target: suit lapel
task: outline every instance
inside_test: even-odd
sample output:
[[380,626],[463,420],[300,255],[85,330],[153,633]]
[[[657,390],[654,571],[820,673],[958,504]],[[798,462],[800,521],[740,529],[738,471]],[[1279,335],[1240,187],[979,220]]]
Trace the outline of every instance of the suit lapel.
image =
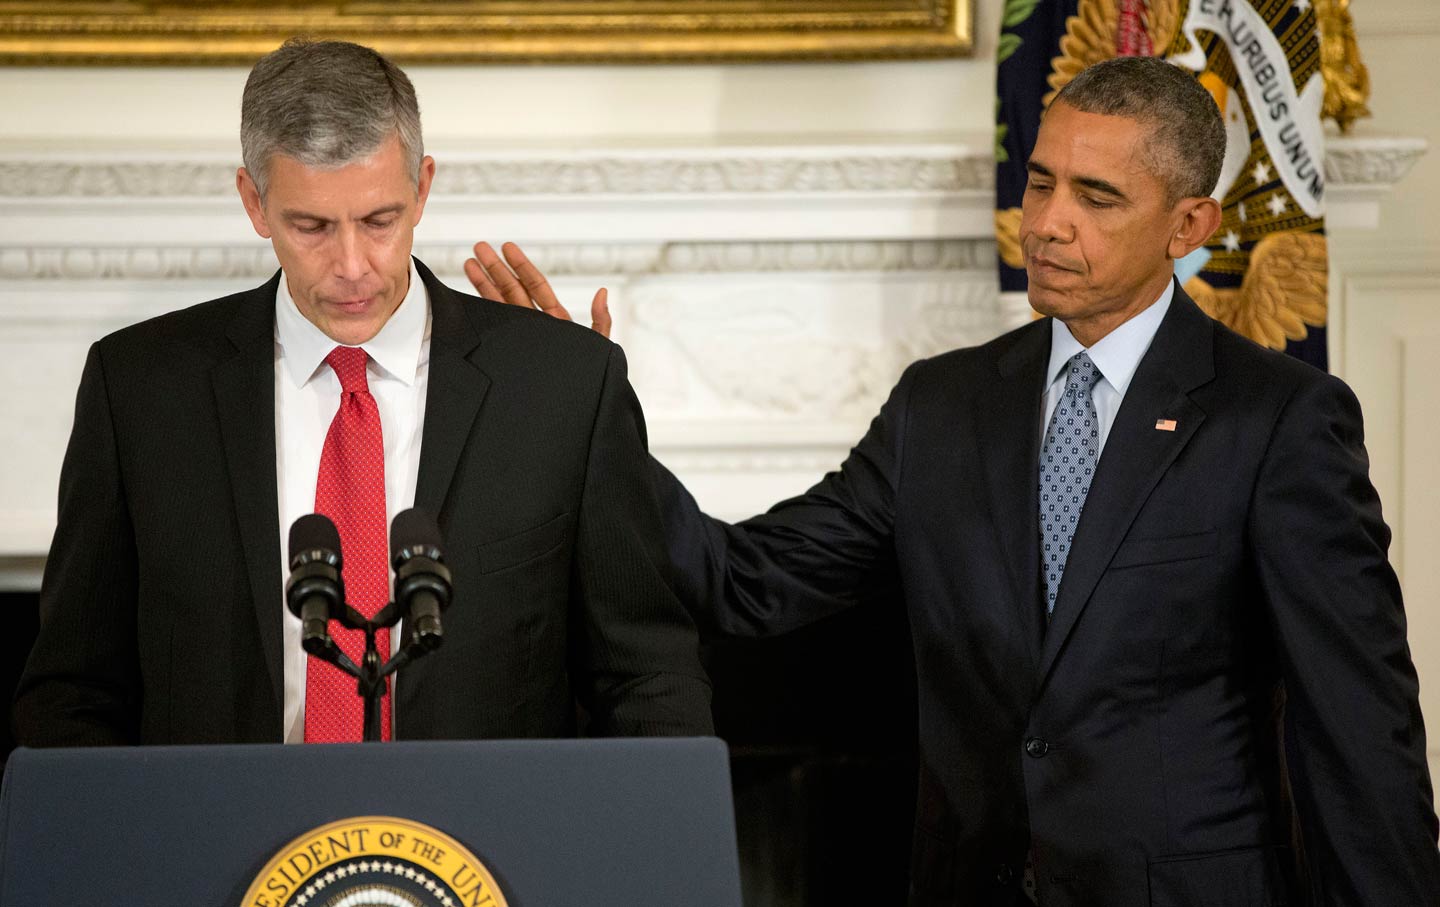
[[[426,286],[431,308],[431,340],[427,390],[415,505],[436,520],[444,533],[446,504],[456,472],[468,444],[491,380],[472,360],[480,344],[481,333],[472,318],[479,315],[471,299],[444,286],[425,265],[416,260],[417,268]],[[415,736],[405,721],[405,714],[415,714],[413,702],[425,691],[430,659],[422,659],[405,668],[397,688],[397,709],[394,728],[397,738]],[[410,630],[408,620],[400,625],[402,643],[408,644]]]
[[469,315],[467,298],[443,285],[425,266],[417,261],[417,267],[428,291],[432,316],[431,347],[427,394],[415,504],[439,520],[455,473],[491,380],[470,358],[480,343],[480,334]]
[[1038,540],[1038,488],[1039,426],[1049,348],[1049,321],[1029,326],[997,362],[1000,379],[994,392],[984,394],[976,401],[975,438],[983,457],[987,490],[994,526],[1014,588],[1012,596],[1033,668],[1037,666],[1044,628],[1039,595]]
[[[1040,670],[1042,686],[1119,546],[1147,498],[1206,417],[1204,412],[1188,397],[1189,392],[1213,379],[1213,324],[1178,287],[1171,306],[1135,374],[1110,431],[1072,543],[1057,601],[1046,635]],[[1162,418],[1175,421],[1174,431],[1157,430],[1155,423]]]
[[274,406],[274,303],[279,273],[271,281],[237,300],[237,311],[226,332],[235,352],[213,368],[212,379],[228,472],[265,662],[272,681],[277,710],[283,714],[282,614],[277,600],[281,587]]

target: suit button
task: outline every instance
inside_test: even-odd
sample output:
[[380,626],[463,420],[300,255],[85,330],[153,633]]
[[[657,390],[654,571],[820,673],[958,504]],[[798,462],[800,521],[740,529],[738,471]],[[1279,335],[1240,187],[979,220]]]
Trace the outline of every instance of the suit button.
[[997,883],[1003,886],[1008,886],[1014,881],[1015,875],[1013,868],[1007,864],[1001,864],[997,870],[996,879]]
[[1049,744],[1043,739],[1036,737],[1032,737],[1027,739],[1024,745],[1025,752],[1032,758],[1042,758],[1047,755],[1049,748]]

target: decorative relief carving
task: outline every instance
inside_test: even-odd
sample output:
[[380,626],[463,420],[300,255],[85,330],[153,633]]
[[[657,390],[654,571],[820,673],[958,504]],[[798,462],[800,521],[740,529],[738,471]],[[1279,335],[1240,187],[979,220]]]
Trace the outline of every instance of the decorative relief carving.
[[499,195],[691,194],[940,191],[984,190],[993,186],[993,162],[987,157],[938,154],[934,156],[846,154],[834,157],[762,156],[704,159],[678,157],[502,160],[445,164],[437,173],[436,190],[444,194]]
[[22,198],[75,197],[85,198],[140,197],[227,197],[235,194],[235,175],[239,162],[229,164],[196,162],[178,158],[168,160],[133,162],[97,162],[0,160],[0,196]]
[[155,247],[78,247],[0,247],[0,279],[65,279],[69,280],[164,279],[266,278],[279,266],[269,246]]
[[651,411],[671,418],[709,411],[754,416],[807,413],[817,418],[852,416],[869,406],[885,370],[875,345],[826,337],[815,328],[818,307],[814,298],[799,299],[807,288],[778,284],[733,288],[633,287],[628,294],[626,346],[634,365],[634,383]]
[[920,277],[895,284],[873,280],[851,300],[831,287],[812,288],[799,281],[736,288],[632,287],[623,316],[634,382],[653,417],[681,419],[708,413],[741,414],[747,418],[802,415],[822,421],[863,420],[874,415],[906,365],[917,359],[991,339],[997,332],[998,315],[993,277],[989,273],[963,272],[936,277]]
[[[993,161],[988,155],[966,154],[941,146],[932,154],[816,150],[809,155],[753,155],[738,150],[734,156],[668,156],[661,153],[645,157],[547,158],[541,155],[519,159],[463,160],[447,159],[438,170],[433,191],[441,195],[535,195],[588,196],[610,194],[634,195],[871,192],[879,193],[984,191],[993,187]],[[201,162],[178,157],[166,160],[130,161],[0,160],[0,197],[228,197],[234,193],[235,170],[239,163]]]
[[675,243],[664,245],[659,271],[671,273],[834,271],[944,271],[993,268],[994,242],[986,240],[716,243]]
[[[630,276],[697,273],[776,272],[861,272],[986,270],[992,265],[995,244],[987,240],[951,240],[943,241],[723,243],[545,244],[527,245],[527,252],[550,278],[579,275]],[[164,247],[0,247],[0,279],[120,279],[267,278],[279,267],[268,245]],[[418,245],[414,253],[439,274],[461,280],[463,262],[472,254],[469,245]]]
[[[891,358],[895,362],[894,379],[910,362],[959,348],[984,343],[994,338],[1001,323],[1001,313],[994,278],[988,275],[966,275],[961,279],[949,280],[920,287],[914,304],[914,315],[896,343]],[[894,306],[887,308],[887,314],[894,310]]]
[[[938,145],[921,149],[822,148],[760,154],[745,149],[687,154],[659,152],[629,156],[585,156],[466,159],[461,155],[447,157],[438,171],[434,191],[440,195],[654,196],[684,194],[729,195],[772,194],[981,192],[993,189],[993,157],[982,149]],[[197,160],[173,153],[170,157],[125,161],[8,158],[0,161],[0,196],[14,198],[225,198],[234,194],[234,172],[240,161]],[[1424,151],[1424,142],[1366,137],[1331,142],[1325,169],[1331,183],[1398,181]]]
[[[602,243],[538,244],[524,243],[526,253],[548,277],[555,278],[576,275],[630,276],[661,273],[664,245],[656,243]],[[463,280],[463,262],[471,257],[472,246],[428,244],[416,246],[415,254],[438,274]]]
[[1327,146],[1325,161],[1325,179],[1330,186],[1362,185],[1387,187],[1400,181],[1426,152],[1428,145],[1424,140],[1400,139],[1332,139]]

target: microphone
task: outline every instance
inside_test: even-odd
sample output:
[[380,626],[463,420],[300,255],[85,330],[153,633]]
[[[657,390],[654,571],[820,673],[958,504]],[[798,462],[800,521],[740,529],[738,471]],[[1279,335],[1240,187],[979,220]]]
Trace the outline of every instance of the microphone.
[[334,523],[324,515],[313,513],[301,517],[292,525],[289,536],[289,564],[291,572],[286,584],[286,603],[290,611],[302,620],[302,646],[307,653],[318,654],[335,646],[328,632],[328,620],[341,616],[345,601],[342,576],[341,541]]
[[441,614],[450,603],[452,595],[451,574],[443,562],[440,533],[434,519],[416,507],[397,513],[392,523],[390,537],[392,565],[395,571],[395,602],[411,620],[410,627],[415,638],[426,651],[437,649],[443,641]]

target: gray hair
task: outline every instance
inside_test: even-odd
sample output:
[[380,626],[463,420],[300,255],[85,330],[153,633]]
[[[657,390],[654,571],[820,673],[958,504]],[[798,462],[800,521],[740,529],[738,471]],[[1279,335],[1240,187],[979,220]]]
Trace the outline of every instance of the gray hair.
[[1120,57],[1094,64],[1079,73],[1061,89],[1052,103],[1062,102],[1081,112],[1130,118],[1150,129],[1153,140],[1147,144],[1151,165],[1167,189],[1169,205],[1182,198],[1206,196],[1216,188],[1227,144],[1224,123],[1214,99],[1193,75],[1155,57]]
[[398,135],[409,175],[418,186],[419,170],[424,153],[418,105],[412,83],[400,69],[373,49],[348,42],[318,41],[297,36],[261,59],[251,70],[242,96],[241,139],[243,162],[263,199],[267,189],[269,164],[275,153],[292,157],[309,168],[334,169],[366,159],[375,153],[393,135]]

